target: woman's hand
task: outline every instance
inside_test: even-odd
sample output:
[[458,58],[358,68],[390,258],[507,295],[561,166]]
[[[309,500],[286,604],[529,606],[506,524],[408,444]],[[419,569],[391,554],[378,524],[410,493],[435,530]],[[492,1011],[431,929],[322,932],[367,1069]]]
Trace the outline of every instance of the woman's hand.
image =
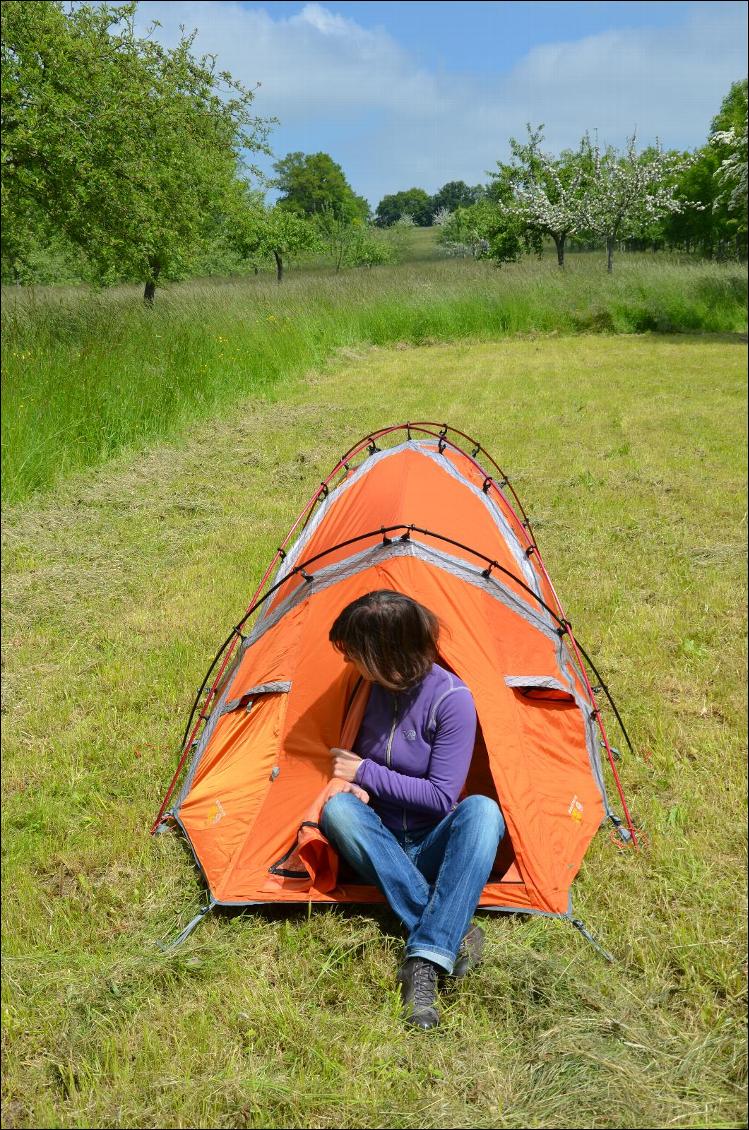
[[354,782],[355,776],[362,759],[352,752],[338,748],[331,749],[332,765],[332,777],[340,779],[352,783]]
[[368,805],[369,801],[369,794],[359,786],[355,784],[347,782],[343,782],[339,790],[341,792],[349,793],[353,795],[363,803]]

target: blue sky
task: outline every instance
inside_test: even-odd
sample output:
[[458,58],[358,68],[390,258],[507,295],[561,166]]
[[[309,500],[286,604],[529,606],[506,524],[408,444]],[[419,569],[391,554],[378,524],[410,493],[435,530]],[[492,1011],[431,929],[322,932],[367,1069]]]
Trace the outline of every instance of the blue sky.
[[[636,27],[673,27],[684,21],[689,9],[700,5],[669,0],[661,2],[560,2],[556,0],[525,0],[521,2],[427,2],[420,0],[401,2],[372,2],[324,3],[327,9],[369,29],[385,28],[420,64],[451,71],[495,72],[507,69],[538,43],[573,40],[609,30]],[[245,0],[241,6],[248,9],[266,8],[276,19],[295,16],[305,5],[289,0],[260,4]]]
[[508,154],[508,137],[523,135],[526,122],[544,123],[548,150],[575,145],[584,130],[597,130],[600,140],[620,146],[635,127],[643,145],[660,139],[666,147],[691,148],[704,143],[710,123],[731,83],[746,76],[747,5],[742,2],[575,2],[426,2],[253,2],[249,0],[147,0],[140,5],[140,24],[159,19],[158,38],[173,43],[180,25],[199,31],[195,49],[215,53],[220,64],[251,86],[260,83],[254,106],[259,115],[279,118],[270,140],[277,157],[293,150],[328,152],[342,165],[353,187],[375,205],[384,194],[417,185],[431,192],[452,178],[485,183],[487,171]]

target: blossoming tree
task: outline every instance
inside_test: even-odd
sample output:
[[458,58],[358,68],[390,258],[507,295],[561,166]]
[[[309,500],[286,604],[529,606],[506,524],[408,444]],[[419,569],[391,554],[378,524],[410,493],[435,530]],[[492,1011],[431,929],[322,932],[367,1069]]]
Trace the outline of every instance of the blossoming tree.
[[492,175],[495,179],[504,177],[513,187],[512,207],[520,224],[541,236],[548,235],[554,240],[559,268],[564,268],[565,243],[568,237],[581,231],[585,225],[587,214],[586,206],[592,172],[591,147],[586,134],[576,152],[565,150],[556,158],[542,150],[543,124],[536,129],[527,124],[528,140],[524,145],[511,137],[510,144],[513,160],[509,165],[500,165],[500,172]]
[[602,152],[597,141],[591,143],[592,178],[586,195],[584,228],[595,238],[605,241],[607,252],[607,270],[612,273],[614,248],[619,240],[637,235],[663,216],[681,211],[686,203],[678,198],[675,174],[687,167],[690,157],[664,153],[659,144],[638,154],[635,134],[627,139],[624,155],[611,147]]
[[746,116],[743,125],[739,127],[713,133],[710,139],[712,145],[726,147],[727,153],[716,173],[716,179],[721,187],[721,191],[715,202],[725,201],[730,212],[743,219],[743,231],[747,229],[747,198],[749,189],[748,176],[748,152],[747,121]]

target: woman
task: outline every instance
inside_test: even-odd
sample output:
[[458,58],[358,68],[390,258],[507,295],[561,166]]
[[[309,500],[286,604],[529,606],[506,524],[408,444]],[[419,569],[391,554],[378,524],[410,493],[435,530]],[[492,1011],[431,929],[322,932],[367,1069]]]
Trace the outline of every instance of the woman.
[[440,1022],[435,1003],[438,971],[462,977],[480,958],[484,934],[478,926],[468,929],[481,892],[489,876],[505,826],[497,803],[477,794],[457,803],[469,770],[477,723],[471,691],[455,676],[436,663],[439,627],[435,614],[415,601],[392,590],[377,590],[355,600],[340,613],[330,630],[330,641],[373,687],[353,751],[332,749],[333,777],[348,783],[350,788],[331,797],[323,810],[321,826],[326,837],[362,878],[378,886],[407,930],[406,959],[398,974],[407,1022],[428,1029]]

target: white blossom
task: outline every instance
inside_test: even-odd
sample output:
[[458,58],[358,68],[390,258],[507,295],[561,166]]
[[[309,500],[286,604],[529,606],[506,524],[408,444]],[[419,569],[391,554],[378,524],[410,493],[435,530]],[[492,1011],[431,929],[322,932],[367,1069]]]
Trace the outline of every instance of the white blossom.
[[586,215],[585,226],[591,234],[606,241],[609,254],[609,271],[611,267],[614,244],[621,239],[637,236],[666,214],[682,211],[687,205],[676,196],[678,186],[674,174],[688,166],[690,159],[664,154],[658,142],[654,149],[638,154],[634,134],[627,139],[626,152],[622,155],[609,146],[602,154],[597,142],[591,144],[593,168],[592,190],[586,197]]
[[748,148],[747,141],[747,123],[746,120],[741,128],[715,132],[709,139],[712,144],[728,146],[730,153],[722,160],[721,165],[716,174],[717,179],[723,187],[723,191],[716,199],[715,204],[725,201],[730,211],[738,211],[746,206],[749,187],[747,157]]
[[577,161],[577,168],[573,167],[566,183],[561,174],[566,167],[569,171],[571,165],[540,150],[540,143],[543,136],[540,129],[534,132],[529,128],[529,144],[525,146],[516,146],[514,151],[524,162],[526,167],[516,188],[515,199],[526,221],[553,236],[559,237],[576,233],[583,226],[585,218],[584,205],[586,185],[585,170],[582,161]]

